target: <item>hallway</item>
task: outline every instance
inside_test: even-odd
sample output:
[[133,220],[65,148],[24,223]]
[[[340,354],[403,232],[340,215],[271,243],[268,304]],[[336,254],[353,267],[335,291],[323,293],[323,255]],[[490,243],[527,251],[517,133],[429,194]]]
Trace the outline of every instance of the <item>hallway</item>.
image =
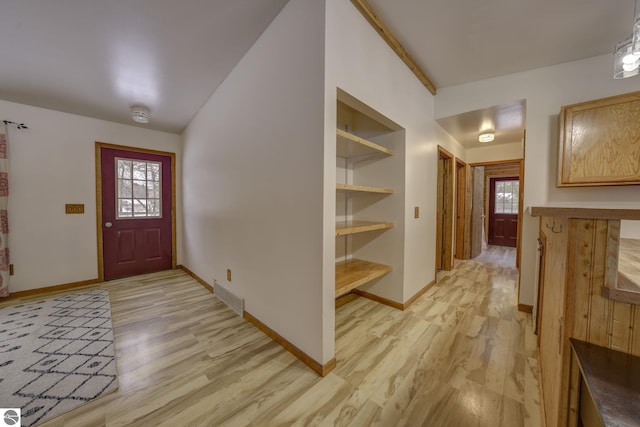
[[482,253],[473,259],[473,261],[485,263],[498,265],[498,266],[515,268],[516,262],[516,248],[513,247],[489,245],[482,251]]
[[516,286],[516,269],[497,264],[515,263],[515,259],[500,247],[490,246],[482,258],[494,264],[471,261],[458,261],[453,271],[438,273],[438,283],[405,312],[395,311],[361,298],[337,311],[337,353],[338,365],[334,373],[360,389],[371,390],[369,400],[376,404],[367,421],[372,425],[443,426],[540,426],[538,367],[536,356],[536,338],[533,334],[531,316],[517,311]]
[[535,337],[531,331],[531,316],[516,311],[515,269],[472,261],[459,261],[453,271],[439,273],[438,283],[404,313],[361,297],[336,310],[336,369],[325,378],[320,378],[304,364],[226,307],[180,269],[92,286],[110,289],[119,375],[119,390],[42,425],[48,426],[121,425],[153,426],[164,425],[243,425],[412,426],[540,426],[538,368],[535,356]]

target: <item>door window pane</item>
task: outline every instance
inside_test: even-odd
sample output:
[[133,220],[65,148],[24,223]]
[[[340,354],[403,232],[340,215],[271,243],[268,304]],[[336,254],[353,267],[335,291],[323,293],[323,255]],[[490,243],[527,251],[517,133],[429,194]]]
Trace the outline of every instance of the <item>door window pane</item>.
[[159,182],[150,182],[148,183],[147,192],[147,198],[152,199],[159,199],[160,197],[160,186]]
[[127,160],[119,159],[119,160],[116,165],[117,171],[117,178],[131,179],[131,174],[132,162]]
[[146,177],[146,170],[147,162],[133,161],[133,179],[140,179],[144,180]]
[[125,198],[132,198],[132,193],[131,182],[132,181],[128,180],[119,179],[118,182],[118,193],[119,197]]
[[116,189],[117,207],[116,218],[157,218],[161,217],[161,163],[116,158],[116,178],[117,182]]
[[509,181],[499,181],[495,182],[495,191],[494,198],[495,202],[494,213],[499,214],[518,214],[519,196],[519,180],[511,180]]

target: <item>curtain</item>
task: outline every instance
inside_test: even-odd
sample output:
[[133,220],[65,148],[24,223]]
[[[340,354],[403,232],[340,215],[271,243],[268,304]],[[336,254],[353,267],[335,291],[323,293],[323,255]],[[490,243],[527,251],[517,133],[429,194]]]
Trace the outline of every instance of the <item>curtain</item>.
[[8,168],[8,159],[7,132],[5,123],[0,123],[0,297],[5,297],[9,296],[9,268],[10,268],[8,240],[9,229],[8,224],[8,211],[7,211],[9,191]]

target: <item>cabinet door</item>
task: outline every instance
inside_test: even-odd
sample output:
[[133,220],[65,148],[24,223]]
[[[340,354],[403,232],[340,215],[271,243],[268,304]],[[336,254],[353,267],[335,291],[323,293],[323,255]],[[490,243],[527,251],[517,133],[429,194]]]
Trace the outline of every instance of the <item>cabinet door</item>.
[[568,224],[566,219],[543,217],[541,221],[541,231],[544,235],[545,248],[544,246],[545,259],[543,277],[544,285],[540,315],[539,345],[540,355],[540,366],[546,425],[551,426],[557,425],[561,392],[563,357],[564,316],[566,251],[567,246]]
[[558,186],[595,186],[640,184],[640,91],[628,94],[562,107],[560,115],[560,130]]

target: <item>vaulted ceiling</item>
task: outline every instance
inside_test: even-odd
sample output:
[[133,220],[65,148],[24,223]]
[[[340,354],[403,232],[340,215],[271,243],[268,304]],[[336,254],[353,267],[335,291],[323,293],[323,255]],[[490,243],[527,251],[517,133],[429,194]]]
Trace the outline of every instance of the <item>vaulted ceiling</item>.
[[435,0],[424,1],[416,0],[368,0],[371,5],[396,37],[413,56],[418,64],[439,88],[530,69],[571,61],[613,52],[614,45],[631,34],[635,0],[514,0],[463,1]]
[[285,5],[287,0],[37,0],[1,0],[0,17],[0,99],[133,125],[128,111],[132,104],[143,104],[151,109],[152,120],[146,127],[178,133],[182,131],[198,110]]
[[[0,19],[0,99],[130,124],[129,106],[141,103],[151,108],[152,120],[146,127],[179,133],[285,5],[288,0],[109,0],[2,0]],[[612,52],[614,44],[631,33],[633,0],[493,0],[481,2],[472,0],[369,0],[370,4],[436,85],[442,87]]]

